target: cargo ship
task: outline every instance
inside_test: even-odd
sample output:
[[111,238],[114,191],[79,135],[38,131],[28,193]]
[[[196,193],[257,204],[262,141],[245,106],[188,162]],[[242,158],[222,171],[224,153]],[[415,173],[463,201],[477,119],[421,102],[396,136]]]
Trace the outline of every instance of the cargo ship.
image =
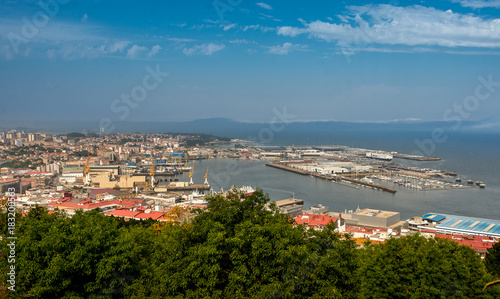
[[383,152],[368,152],[364,155],[368,158],[376,159],[386,161],[390,161],[393,159],[393,155],[389,153]]

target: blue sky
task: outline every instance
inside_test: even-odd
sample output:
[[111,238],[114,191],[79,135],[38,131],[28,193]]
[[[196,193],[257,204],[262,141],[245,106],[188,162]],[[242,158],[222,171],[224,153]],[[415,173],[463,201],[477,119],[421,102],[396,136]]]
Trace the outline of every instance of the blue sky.
[[[18,125],[37,126],[52,120],[98,122],[104,118],[114,121],[186,121],[203,118],[223,117],[252,122],[266,122],[273,117],[273,109],[286,110],[298,121],[329,120],[364,122],[383,122],[395,120],[443,120],[445,112],[474,94],[481,77],[500,83],[500,1],[467,0],[435,1],[385,1],[375,2],[353,1],[260,1],[237,0],[181,1],[95,1],[57,0],[28,1],[0,0],[0,126]],[[500,109],[500,86],[483,99],[462,119],[477,120],[498,116]],[[156,82],[150,73],[153,68],[169,74]],[[144,79],[150,88],[144,89]]]

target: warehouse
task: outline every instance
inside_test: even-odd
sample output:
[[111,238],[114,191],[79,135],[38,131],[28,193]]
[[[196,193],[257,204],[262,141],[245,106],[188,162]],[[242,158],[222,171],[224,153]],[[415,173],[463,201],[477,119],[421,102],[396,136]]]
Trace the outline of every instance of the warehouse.
[[472,235],[478,235],[489,236],[497,238],[500,238],[500,220],[494,220],[479,218],[433,213],[428,213],[421,218],[431,223],[431,225],[421,227],[426,228],[433,227],[437,232],[450,233],[458,233]]

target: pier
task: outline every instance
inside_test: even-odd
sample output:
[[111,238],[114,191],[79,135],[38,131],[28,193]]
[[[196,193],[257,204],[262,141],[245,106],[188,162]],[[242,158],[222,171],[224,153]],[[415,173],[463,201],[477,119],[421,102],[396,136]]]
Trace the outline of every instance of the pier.
[[349,181],[349,182],[364,186],[373,188],[379,190],[391,193],[393,193],[393,194],[397,192],[395,189],[379,185],[371,183],[368,183],[360,180],[349,178],[342,176],[338,176],[339,181],[340,180]]
[[[168,177],[177,175],[175,174],[177,173],[167,172],[155,172],[154,176],[157,177]],[[133,173],[132,176],[150,176],[150,174],[148,173]],[[183,172],[179,172],[179,174],[181,173]]]
[[274,163],[267,163],[264,165],[268,166],[285,170],[293,172],[304,175],[310,175],[313,173],[309,173],[306,171],[294,168],[287,166]]
[[187,191],[206,190],[210,190],[210,185],[202,184],[191,184],[193,185],[183,186],[164,186],[166,187],[168,191]]
[[305,175],[310,175],[319,178],[323,179],[337,182],[341,181],[345,181],[371,188],[395,194],[397,191],[394,189],[387,187],[371,183],[369,183],[355,179],[344,176],[339,175],[334,177],[321,174],[298,169],[284,165],[282,165],[275,163],[267,163],[264,165],[268,166],[281,169],[300,174]]
[[394,156],[392,157],[397,158],[410,160],[419,161],[440,161],[441,159],[437,157],[428,157],[412,155],[405,154],[399,153],[397,153],[392,155]]

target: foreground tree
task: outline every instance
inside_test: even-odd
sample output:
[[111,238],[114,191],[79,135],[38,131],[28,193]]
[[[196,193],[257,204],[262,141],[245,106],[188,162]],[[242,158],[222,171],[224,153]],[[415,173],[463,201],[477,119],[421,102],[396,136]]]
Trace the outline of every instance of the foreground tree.
[[4,276],[9,266],[7,258],[8,249],[6,239],[1,242],[0,271],[0,297],[67,298],[309,298],[496,298],[500,296],[498,283],[486,284],[495,280],[472,249],[447,240],[428,240],[418,235],[399,239],[391,239],[382,245],[369,245],[364,249],[356,249],[353,240],[334,232],[334,224],[329,224],[323,231],[317,231],[295,224],[291,218],[278,212],[274,205],[267,206],[269,199],[260,189],[248,196],[234,189],[225,196],[217,195],[207,197],[210,204],[206,210],[196,210],[197,217],[193,219],[189,211],[182,209],[173,210],[170,223],[159,223],[155,221],[130,221],[102,215],[99,211],[78,212],[71,218],[59,213],[48,213],[44,208],[36,208],[16,221],[16,293],[6,290]]
[[151,296],[165,297],[248,298],[301,298],[315,296],[325,298],[338,296],[351,293],[350,286],[355,270],[355,251],[353,243],[341,241],[339,236],[333,232],[333,225],[322,233],[306,230],[303,226],[296,227],[292,226],[293,221],[289,216],[278,213],[275,207],[265,208],[269,198],[260,189],[248,197],[235,189],[225,196],[217,195],[207,198],[211,205],[204,211],[198,211],[198,215],[189,226],[170,225],[162,231],[151,259],[144,259],[143,264],[155,264],[152,269],[143,272],[141,277],[125,290],[127,295],[136,298]]
[[[50,214],[43,208],[32,209],[18,224],[16,251],[16,292],[9,294],[13,297],[28,296],[36,298],[75,298],[104,297],[113,294],[120,293],[121,289],[133,278],[133,274],[138,270],[134,264],[134,258],[141,249],[140,242],[134,242],[138,231],[141,230],[141,237],[153,231],[137,225],[130,228],[120,228],[120,221],[112,217],[104,216],[98,210],[85,213],[77,212],[72,218],[56,213]],[[9,266],[6,260],[1,260],[2,268]],[[3,246],[2,252],[8,249]]]
[[442,239],[427,239],[418,235],[389,240],[384,244],[377,246],[370,246],[366,249],[360,273],[363,277],[361,295],[365,298],[495,298],[499,293],[489,292],[482,292],[483,287],[491,278],[477,254],[469,247],[459,246],[454,242]]
[[492,248],[488,249],[485,259],[485,262],[487,270],[493,275],[498,278],[500,278],[500,242],[497,242]]

